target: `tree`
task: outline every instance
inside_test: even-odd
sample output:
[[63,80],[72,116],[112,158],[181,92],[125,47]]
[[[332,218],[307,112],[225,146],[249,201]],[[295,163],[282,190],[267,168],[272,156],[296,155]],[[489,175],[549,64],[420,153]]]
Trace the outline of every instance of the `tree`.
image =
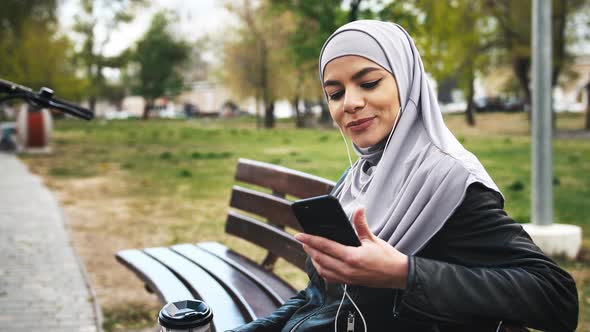
[[585,87],[587,95],[586,117],[585,125],[585,129],[590,130],[590,80]]
[[[146,0],[80,0],[82,11],[75,18],[74,31],[80,35],[83,40],[81,49],[77,53],[77,59],[84,69],[86,77],[90,83],[85,92],[88,98],[90,110],[94,112],[97,98],[110,96],[118,89],[117,95],[124,93],[122,85],[108,84],[103,72],[104,68],[123,68],[129,59],[129,52],[125,51],[115,56],[106,56],[103,49],[110,41],[112,34],[121,23],[127,23],[133,20],[135,11],[146,3]],[[106,36],[102,39],[98,39],[97,31],[100,27],[106,30]]]
[[55,90],[58,96],[62,98],[79,100],[81,91],[85,85],[85,81],[76,76],[76,69],[73,63],[73,45],[69,39],[58,34],[56,15],[56,1],[50,0],[35,0],[15,1],[11,0],[4,3],[0,15],[0,75],[5,79],[36,89],[46,86]]
[[495,45],[495,32],[491,26],[490,18],[485,15],[481,2],[464,0],[450,2],[419,0],[402,2],[393,2],[384,7],[379,16],[384,19],[399,23],[406,28],[412,36],[419,50],[428,73],[432,75],[438,82],[452,81],[457,83],[464,92],[467,102],[467,106],[465,111],[466,121],[471,126],[475,125],[475,119],[473,102],[474,92],[474,81],[477,74],[490,63],[490,51]]
[[148,119],[150,110],[156,98],[166,96],[173,96],[179,94],[184,88],[184,84],[183,77],[179,69],[187,59],[191,49],[187,42],[180,40],[176,40],[169,30],[171,19],[168,12],[160,12],[155,14],[147,31],[144,35],[137,43],[135,51],[132,57],[133,61],[137,66],[137,71],[132,74],[134,92],[142,96],[146,99],[146,105],[144,108],[143,118]]
[[[498,43],[511,62],[513,71],[525,96],[527,104],[531,105],[530,75],[531,63],[531,1],[486,0],[486,6],[489,14],[495,18],[498,34]],[[567,42],[572,42],[576,36],[571,34],[572,30],[567,27],[572,15],[589,6],[586,0],[561,0],[552,2],[552,39],[553,43],[552,60],[552,86],[555,86],[562,70],[572,58],[566,51]]]
[[264,127],[273,128],[275,123],[274,106],[277,99],[291,94],[294,88],[295,72],[289,64],[286,42],[293,18],[289,12],[277,13],[269,12],[268,2],[261,2],[258,6],[254,6],[249,0],[244,0],[240,4],[228,3],[227,8],[239,18],[241,25],[230,35],[224,44],[224,80],[227,86],[237,95],[244,98],[254,96],[257,104],[262,103],[264,110]]
[[[437,70],[437,65],[431,72],[439,81],[443,78],[451,75],[455,76],[466,97],[467,105],[465,112],[467,124],[471,126],[475,126],[474,94],[475,96],[474,82],[477,74],[485,74],[485,69],[490,63],[490,50],[496,46],[495,31],[491,26],[490,18],[485,15],[483,11],[482,3],[465,0],[459,0],[443,7],[440,2],[430,3],[430,8],[427,1],[422,0],[422,8],[428,8],[429,12],[426,16],[424,23],[426,34],[432,37],[426,58],[430,62],[444,61],[447,65],[442,65],[443,70]],[[458,31],[461,38],[450,38],[446,37],[457,33]],[[439,54],[439,50],[445,50],[446,54]],[[434,23],[429,19],[434,16]]]
[[[290,11],[294,16],[294,28],[289,32],[288,43],[290,64],[293,65],[295,82],[294,94],[291,99],[297,115],[296,125],[303,126],[305,114],[309,112],[310,105],[318,103],[322,108],[320,123],[327,126],[331,126],[332,122],[323,91],[322,87],[318,80],[318,60],[322,45],[337,28],[346,23],[361,18],[371,18],[375,16],[370,9],[361,9],[362,0],[350,0],[348,11],[343,5],[346,1],[338,0],[314,1],[310,0],[297,1],[293,0],[271,0],[271,10],[278,12]],[[306,110],[300,110],[299,106],[302,99]]]

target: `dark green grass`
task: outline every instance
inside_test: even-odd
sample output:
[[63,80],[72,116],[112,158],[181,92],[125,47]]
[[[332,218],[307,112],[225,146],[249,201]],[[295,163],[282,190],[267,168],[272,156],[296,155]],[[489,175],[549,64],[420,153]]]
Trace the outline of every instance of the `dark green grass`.
[[[166,194],[182,184],[191,184],[191,189],[187,193],[191,198],[225,194],[233,182],[233,173],[238,158],[249,158],[281,165],[335,180],[348,164],[345,147],[340,135],[336,130],[283,128],[272,130],[258,130],[254,128],[226,127],[225,123],[220,121],[207,123],[167,121],[158,122],[127,121],[103,123],[97,122],[59,121],[57,125],[56,156],[49,161],[49,175],[57,177],[85,177],[108,174],[114,169],[120,169],[143,184],[134,195],[149,195]],[[479,158],[506,197],[506,209],[518,222],[530,222],[531,166],[530,139],[525,136],[508,137],[484,135],[476,136],[460,135],[463,144]],[[553,145],[555,216],[556,222],[575,223],[585,227],[590,224],[590,214],[587,210],[590,194],[590,141],[572,140],[555,140]],[[29,163],[34,163],[38,157],[30,157]]]

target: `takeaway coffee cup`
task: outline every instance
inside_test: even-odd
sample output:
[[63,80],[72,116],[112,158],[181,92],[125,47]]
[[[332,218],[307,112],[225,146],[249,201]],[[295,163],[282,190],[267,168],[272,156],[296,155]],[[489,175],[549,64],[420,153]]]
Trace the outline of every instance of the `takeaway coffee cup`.
[[205,302],[198,300],[184,300],[186,301],[171,302],[165,305],[161,310],[158,316],[158,322],[161,328],[161,332],[210,332],[210,323],[213,317],[213,314],[210,308]]

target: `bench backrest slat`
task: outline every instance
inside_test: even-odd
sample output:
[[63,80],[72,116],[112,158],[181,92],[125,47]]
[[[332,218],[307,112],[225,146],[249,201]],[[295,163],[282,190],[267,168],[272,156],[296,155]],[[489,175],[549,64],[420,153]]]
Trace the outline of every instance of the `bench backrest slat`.
[[301,244],[286,232],[271,225],[253,218],[234,211],[229,211],[226,223],[226,232],[244,239],[259,245],[274,254],[285,259],[292,264],[303,270],[305,265],[306,255],[302,248]]
[[291,210],[291,201],[269,194],[245,188],[238,186],[234,186],[232,192],[230,202],[230,206],[237,209],[264,217],[271,224],[289,227],[297,230],[302,231],[300,226]]
[[335,183],[326,179],[280,166],[262,162],[241,158],[238,162],[237,172],[235,176],[236,180],[268,188],[276,192],[294,196],[300,198],[305,198],[327,194],[334,187]]
[[232,188],[230,203],[231,210],[228,214],[226,225],[226,232],[239,237],[267,250],[267,255],[259,264],[264,270],[273,270],[277,258],[283,258],[297,267],[304,270],[306,255],[301,246],[285,228],[298,231],[302,230],[291,209],[292,200],[324,195],[330,192],[335,183],[326,179],[284,167],[263,162],[239,158],[235,178],[238,181],[251,185],[255,189],[236,186]]

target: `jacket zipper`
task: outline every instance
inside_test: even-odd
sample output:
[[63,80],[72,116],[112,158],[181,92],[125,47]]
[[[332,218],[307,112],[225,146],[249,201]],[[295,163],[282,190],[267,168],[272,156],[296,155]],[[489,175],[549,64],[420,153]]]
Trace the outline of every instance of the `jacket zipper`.
[[323,307],[324,305],[323,303],[321,306],[314,311],[310,313],[304,317],[295,325],[288,331],[293,332],[294,332],[297,328],[312,316],[319,312]]
[[[306,321],[314,315],[318,313],[323,309],[326,304],[325,300],[318,308],[304,317],[296,324],[289,330],[289,332],[293,332]],[[327,295],[328,288],[328,284],[324,284],[324,291]]]
[[397,289],[393,292],[395,292],[394,298],[393,313],[394,318],[398,318],[399,316],[399,312],[397,310],[397,305],[398,293],[399,293]]
[[[355,318],[355,314],[353,311],[349,311],[349,313],[347,319],[347,325],[346,332],[354,332]],[[338,317],[335,318],[338,319]]]

